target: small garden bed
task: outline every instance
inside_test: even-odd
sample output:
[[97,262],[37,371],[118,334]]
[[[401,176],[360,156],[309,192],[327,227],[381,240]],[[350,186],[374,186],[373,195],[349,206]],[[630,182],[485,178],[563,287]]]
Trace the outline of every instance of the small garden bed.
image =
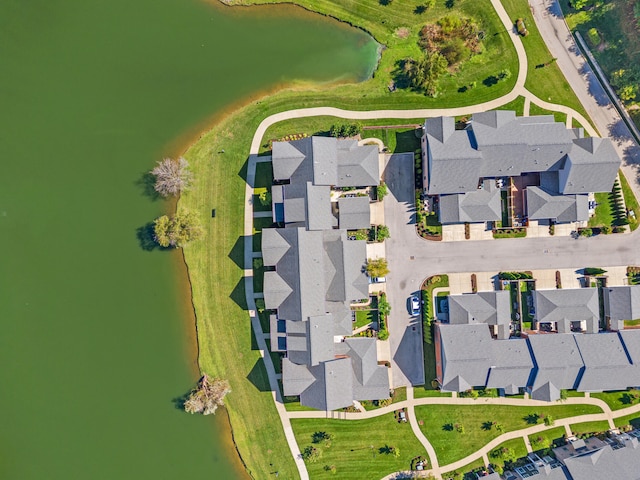
[[526,228],[522,227],[517,228],[505,228],[493,229],[493,236],[495,239],[508,238],[522,238],[527,236]]

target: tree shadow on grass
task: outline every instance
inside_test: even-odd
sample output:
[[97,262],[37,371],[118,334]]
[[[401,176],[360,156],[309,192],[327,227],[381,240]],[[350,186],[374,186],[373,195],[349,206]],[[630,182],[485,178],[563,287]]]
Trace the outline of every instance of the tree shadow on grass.
[[263,359],[259,359],[255,364],[250,372],[246,378],[256,387],[258,391],[263,392],[267,392],[271,391],[269,381]]
[[526,423],[530,425],[534,425],[538,424],[540,417],[537,413],[533,413],[523,417],[523,419]]
[[496,85],[498,83],[499,79],[497,76],[493,75],[491,75],[483,80],[483,84],[487,87],[491,87]]
[[409,88],[411,84],[410,79],[408,73],[408,68],[409,64],[407,59],[398,60],[395,64],[395,67],[392,73],[392,77],[396,88],[401,89],[405,89]]
[[141,189],[143,195],[149,198],[153,201],[163,198],[155,189],[156,177],[150,172],[145,172],[135,181],[135,185]]

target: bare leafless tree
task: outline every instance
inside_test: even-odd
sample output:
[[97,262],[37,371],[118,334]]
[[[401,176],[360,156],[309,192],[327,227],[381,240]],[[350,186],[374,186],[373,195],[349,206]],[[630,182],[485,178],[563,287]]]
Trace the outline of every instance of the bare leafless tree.
[[160,195],[166,197],[170,195],[176,196],[183,191],[188,190],[192,182],[192,173],[189,167],[188,161],[181,156],[179,159],[175,160],[168,158],[159,161],[157,165],[151,172],[156,178],[155,189]]
[[189,413],[201,413],[204,415],[214,414],[219,406],[224,405],[224,398],[231,390],[228,381],[220,379],[211,379],[205,374],[199,382],[196,388],[192,390],[184,404],[185,411]]

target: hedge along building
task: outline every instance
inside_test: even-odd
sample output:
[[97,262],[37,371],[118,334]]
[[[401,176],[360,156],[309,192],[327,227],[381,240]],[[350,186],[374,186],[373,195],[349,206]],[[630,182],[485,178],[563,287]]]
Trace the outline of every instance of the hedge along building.
[[377,146],[358,146],[356,141],[319,137],[312,137],[289,142],[274,142],[272,154],[274,181],[272,195],[274,220],[285,227],[262,230],[262,249],[264,265],[275,269],[265,272],[264,283],[265,308],[276,312],[270,315],[270,333],[272,350],[286,353],[281,366],[284,396],[299,396],[301,404],[326,411],[351,406],[354,400],[377,400],[389,397],[389,375],[387,367],[378,365],[376,338],[348,338],[353,334],[351,304],[368,297],[369,282],[363,270],[367,260],[366,242],[349,238],[346,228],[364,228],[370,226],[369,198],[365,197],[343,197],[335,188],[369,187],[379,185],[379,160]]
[[621,162],[609,139],[585,138],[582,128],[569,129],[549,116],[516,117],[514,111],[492,111],[474,114],[471,120],[460,129],[456,129],[455,119],[451,117],[430,118],[425,121],[422,141],[424,194],[439,197],[439,217],[442,224],[493,222],[502,219],[501,191],[509,190],[514,179],[522,178],[522,217],[540,222],[570,223],[587,221],[589,217],[588,193],[611,191]]

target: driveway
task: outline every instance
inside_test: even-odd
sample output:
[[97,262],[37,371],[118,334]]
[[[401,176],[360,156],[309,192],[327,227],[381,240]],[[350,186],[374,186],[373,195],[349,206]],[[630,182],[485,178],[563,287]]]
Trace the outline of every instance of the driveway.
[[410,256],[414,254],[418,238],[415,231],[415,203],[413,171],[413,153],[390,155],[385,171],[385,177],[389,192],[384,201],[385,207],[385,217],[391,236],[386,242],[386,253],[390,271],[387,277],[387,293],[391,308],[389,324],[393,387],[424,384],[424,376],[421,316],[410,316],[407,306],[407,300],[413,294],[419,291],[422,275],[418,272],[412,271],[415,266],[411,264]]

